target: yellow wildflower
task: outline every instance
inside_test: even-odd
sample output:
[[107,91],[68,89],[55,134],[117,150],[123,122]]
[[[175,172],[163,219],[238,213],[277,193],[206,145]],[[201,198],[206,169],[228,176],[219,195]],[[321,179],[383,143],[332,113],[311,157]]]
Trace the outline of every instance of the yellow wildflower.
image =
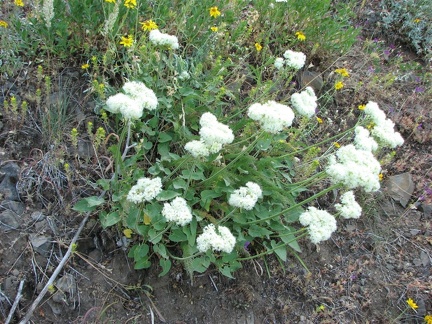
[[416,18],[412,21],[415,23],[418,23],[422,20],[420,18]]
[[426,315],[424,318],[425,323],[428,324],[432,324],[432,315]]
[[382,181],[384,177],[384,176],[381,172],[378,177],[379,177],[379,181]]
[[363,105],[359,105],[358,108],[360,110],[364,110],[366,107],[366,105],[362,104]]
[[85,65],[84,63],[81,67],[81,69],[85,69],[84,70],[89,68],[90,66],[87,62]]
[[414,310],[418,308],[418,305],[413,301],[414,300],[410,298],[406,301],[408,305],[408,306],[412,308]]
[[152,20],[147,20],[139,24],[143,25],[142,26],[142,30],[146,31],[150,31],[153,30],[158,29],[158,27],[156,23]]
[[115,3],[116,0],[105,0],[105,2],[111,3]]
[[24,6],[24,4],[22,0],[14,0],[14,4],[17,6],[22,7]]
[[214,18],[216,18],[221,15],[221,12],[219,11],[217,6],[213,6],[215,7],[211,7],[209,10],[210,16]]
[[120,43],[120,45],[123,45],[125,47],[131,47],[133,44],[133,40],[132,35],[128,35],[127,37],[122,36]]
[[343,77],[349,77],[349,72],[344,68],[339,68],[335,70],[335,73],[339,74]]
[[324,123],[323,122],[323,121],[320,117],[316,117],[317,122],[320,124]]
[[262,47],[260,43],[255,43],[255,47],[258,52],[262,50]]
[[125,237],[129,239],[132,236],[133,232],[131,229],[127,229],[123,230],[123,233]]
[[0,20],[0,27],[2,27],[7,28],[8,27],[8,23],[6,21]]
[[336,148],[340,148],[341,147],[340,143],[336,142],[333,143],[333,144]]
[[209,28],[212,30],[210,31],[217,32],[218,31],[218,27],[214,26],[213,26]]
[[337,82],[336,82],[334,86],[336,90],[339,90],[343,88],[344,86],[343,82],[339,81]]
[[302,41],[306,40],[306,37],[304,33],[300,31],[299,31],[295,33],[295,37],[296,36],[298,40]]
[[136,0],[125,0],[124,5],[126,7],[130,9],[134,9],[137,5],[137,4]]

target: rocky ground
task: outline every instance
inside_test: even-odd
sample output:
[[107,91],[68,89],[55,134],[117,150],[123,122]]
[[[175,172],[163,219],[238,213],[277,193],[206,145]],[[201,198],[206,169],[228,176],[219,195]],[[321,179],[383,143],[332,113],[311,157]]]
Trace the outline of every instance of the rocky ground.
[[[346,86],[336,97],[331,111],[319,111],[322,117],[340,115],[341,124],[350,119],[355,107],[370,100],[376,101],[396,123],[406,142],[389,161],[383,159],[384,178],[381,193],[363,197],[365,208],[362,219],[346,221],[328,242],[315,246],[305,240],[300,242],[304,251],[299,255],[309,271],[294,257],[284,264],[271,257],[248,263],[236,274],[236,279],[229,279],[213,271],[191,278],[176,264],[168,276],[159,279],[157,266],[145,271],[135,271],[126,251],[119,247],[120,232],[102,229],[95,215],[90,218],[80,236],[77,249],[63,268],[55,283],[56,289],[49,292],[35,310],[32,323],[336,323],[423,323],[424,316],[432,313],[432,145],[432,119],[430,85],[420,75],[432,72],[431,67],[400,44],[393,44],[373,26],[375,11],[364,8],[358,22],[364,26],[364,34],[350,53],[340,58],[339,63],[351,72]],[[16,322],[25,314],[61,260],[83,217],[69,210],[70,203],[78,193],[85,195],[84,182],[95,175],[85,171],[92,154],[84,143],[80,143],[78,176],[75,190],[62,189],[63,174],[53,162],[60,151],[69,151],[62,147],[41,148],[39,130],[33,127],[13,128],[5,122],[0,135],[0,284],[0,321],[6,321],[22,282],[22,296],[13,315]],[[33,86],[21,73],[3,86],[3,96],[13,87]],[[93,118],[78,106],[74,119]],[[407,306],[407,298],[411,298],[419,305],[415,311]],[[321,132],[331,132],[337,126],[324,123]],[[404,71],[403,67],[416,62],[420,67]],[[76,74],[69,71],[65,74],[73,79]],[[78,97],[77,102],[82,103],[89,98]],[[76,79],[77,89],[81,89],[82,83]]]

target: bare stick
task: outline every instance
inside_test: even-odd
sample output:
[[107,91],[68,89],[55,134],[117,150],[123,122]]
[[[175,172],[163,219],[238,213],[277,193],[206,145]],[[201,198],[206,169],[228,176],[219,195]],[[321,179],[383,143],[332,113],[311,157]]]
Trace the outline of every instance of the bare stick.
[[88,212],[82,221],[69,246],[67,251],[59,264],[40,293],[33,303],[31,305],[24,317],[18,324],[25,324],[28,322],[34,311],[41,301],[45,295],[49,288],[54,282],[68,260],[77,241],[90,215]]
[[20,282],[19,286],[18,291],[13,304],[11,308],[8,316],[6,320],[5,324],[9,324],[12,319],[14,313],[22,296],[22,291],[25,280],[24,279]]

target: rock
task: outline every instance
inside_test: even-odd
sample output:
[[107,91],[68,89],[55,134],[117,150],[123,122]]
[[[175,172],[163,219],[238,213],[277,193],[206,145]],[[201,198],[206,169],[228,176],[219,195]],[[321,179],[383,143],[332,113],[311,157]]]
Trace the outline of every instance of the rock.
[[3,199],[6,200],[19,201],[19,195],[16,186],[19,178],[19,174],[20,168],[16,163],[7,163],[0,168],[0,178],[2,178],[0,185],[0,192],[3,196]]
[[13,211],[15,213],[20,216],[24,213],[25,209],[25,205],[23,203],[16,201],[4,200],[0,205],[2,208]]
[[18,215],[12,211],[10,210],[6,210],[0,213],[0,229],[5,230],[3,231],[7,232],[11,230],[16,230],[20,225],[20,219]]
[[299,72],[298,76],[299,80],[300,88],[304,88],[308,86],[312,87],[314,89],[315,93],[318,93],[322,88],[324,83],[321,74],[317,72],[306,70]]
[[419,210],[423,212],[425,217],[431,217],[432,215],[432,204],[421,203],[419,207]]
[[84,158],[90,158],[94,156],[95,156],[94,148],[93,147],[91,142],[89,141],[83,140],[79,140],[78,142],[77,149],[77,153],[79,157]]
[[36,211],[31,214],[31,218],[34,222],[38,222],[42,221],[47,217],[40,211]]
[[71,274],[66,274],[58,280],[55,284],[57,291],[53,295],[52,300],[57,303],[65,304],[71,307],[71,308],[75,308],[75,306],[78,300],[77,289],[75,278]]
[[415,187],[410,173],[404,173],[397,175],[389,177],[386,184],[388,193],[394,200],[399,201],[402,206],[406,207],[410,199]]
[[50,242],[48,237],[44,235],[30,234],[29,237],[30,242],[32,245],[34,250],[40,254],[44,256],[48,256],[51,248],[52,243]]

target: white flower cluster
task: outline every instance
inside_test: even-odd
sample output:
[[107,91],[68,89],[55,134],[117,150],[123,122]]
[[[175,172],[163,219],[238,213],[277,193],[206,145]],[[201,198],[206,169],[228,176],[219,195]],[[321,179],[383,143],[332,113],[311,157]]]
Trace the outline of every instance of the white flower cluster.
[[298,70],[302,68],[304,65],[306,61],[306,56],[304,53],[300,52],[296,52],[291,50],[288,50],[283,54],[284,58],[280,58],[280,57],[276,58],[274,65],[276,69],[281,69],[284,65],[288,67],[295,69],[293,70]]
[[162,185],[161,178],[157,177],[153,179],[144,177],[137,180],[137,184],[132,187],[129,192],[127,196],[127,200],[136,204],[141,203],[146,201],[150,201],[156,197],[162,190]]
[[171,49],[175,50],[179,48],[178,38],[176,36],[167,34],[161,32],[157,29],[153,30],[151,30],[149,34],[149,39],[151,43],[158,46],[167,47]]
[[317,98],[312,87],[306,87],[306,89],[300,93],[294,93],[291,97],[291,102],[293,106],[300,115],[310,118],[315,114],[315,110],[317,107]]
[[180,197],[177,197],[170,202],[172,203],[165,203],[162,210],[162,214],[168,221],[176,223],[177,225],[184,226],[192,221],[192,215],[190,210],[187,204],[186,200]]
[[223,145],[233,143],[234,137],[232,130],[228,126],[218,122],[216,117],[212,113],[207,112],[202,115],[200,119],[200,124],[201,128],[199,132],[200,136],[200,140],[198,141],[196,140],[189,142],[185,145],[185,149],[195,157],[204,157],[210,154],[217,153],[222,149]]
[[355,197],[353,191],[348,191],[341,196],[341,204],[335,204],[335,206],[336,210],[340,212],[341,216],[347,219],[352,218],[358,218],[361,216],[362,210],[361,206],[356,202]]
[[371,152],[358,149],[352,144],[339,148],[335,155],[330,156],[329,160],[329,164],[326,169],[327,174],[334,183],[343,183],[347,188],[351,189],[361,187],[367,192],[373,192],[379,190],[380,186],[379,179],[379,174],[381,170],[380,164]]
[[318,209],[314,207],[309,207],[308,210],[302,213],[299,218],[299,222],[304,226],[308,226],[308,230],[310,237],[311,241],[316,244],[322,241],[326,240],[330,238],[332,233],[337,229],[336,220],[331,214],[326,211]]
[[148,88],[141,82],[131,81],[133,82],[126,82],[123,87],[125,94],[121,93],[111,96],[107,99],[106,104],[107,105],[106,110],[112,113],[121,113],[125,119],[139,119],[142,115],[144,109],[151,110],[157,109],[158,101],[156,95],[152,90]]
[[220,251],[228,253],[231,253],[234,247],[236,242],[235,238],[227,227],[222,226],[218,226],[217,231],[213,224],[210,224],[203,228],[203,233],[197,237],[197,247],[200,252],[205,252],[211,248],[215,251]]
[[264,104],[256,103],[250,106],[248,110],[248,116],[252,119],[259,122],[262,128],[266,131],[275,134],[283,130],[283,128],[291,126],[293,120],[295,116],[291,108],[285,105],[278,103],[274,101],[269,101]]
[[43,17],[46,23],[47,28],[50,28],[51,26],[51,22],[54,17],[54,0],[44,0],[43,2],[42,11]]
[[378,145],[376,141],[371,137],[370,136],[370,132],[365,128],[361,126],[357,126],[355,129],[355,133],[354,144],[357,149],[372,152],[378,149]]
[[375,124],[371,131],[371,135],[377,139],[383,146],[394,148],[403,144],[404,140],[399,132],[395,132],[394,129],[395,124],[389,119],[387,119],[385,113],[381,110],[376,102],[369,101],[364,110],[365,114],[370,117],[374,124]]
[[245,186],[240,188],[236,190],[230,195],[228,203],[234,207],[242,208],[246,210],[252,210],[255,205],[258,199],[262,197],[262,191],[259,185],[253,182],[247,182]]

